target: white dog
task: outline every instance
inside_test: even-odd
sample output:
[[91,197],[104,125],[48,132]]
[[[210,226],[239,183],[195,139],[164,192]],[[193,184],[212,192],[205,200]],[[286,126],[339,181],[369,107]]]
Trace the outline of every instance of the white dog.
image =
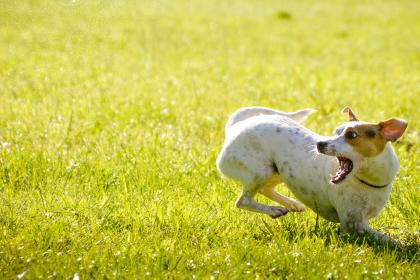
[[[226,126],[226,138],[222,149],[217,159],[217,166],[220,172],[228,177],[242,182],[244,190],[236,202],[237,207],[257,212],[265,213],[275,218],[285,215],[290,211],[305,212],[305,207],[302,203],[282,195],[273,188],[283,180],[298,199],[327,220],[341,223],[340,228],[344,231],[362,233],[369,232],[379,239],[387,241],[388,237],[370,228],[367,221],[371,218],[377,216],[389,198],[392,182],[400,165],[390,143],[401,137],[407,126],[407,122],[394,118],[377,124],[360,122],[348,107],[343,110],[349,114],[350,120],[337,128],[333,137],[320,136],[299,124],[316,110],[306,109],[291,113],[286,113],[262,107],[248,107],[237,110],[230,118]],[[254,197],[258,192],[284,206],[268,206],[255,201]]]

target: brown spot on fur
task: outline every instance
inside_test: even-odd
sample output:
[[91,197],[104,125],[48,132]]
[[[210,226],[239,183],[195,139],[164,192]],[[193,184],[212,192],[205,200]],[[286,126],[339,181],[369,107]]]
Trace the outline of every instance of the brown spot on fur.
[[345,134],[350,131],[355,132],[357,136],[352,139],[345,137],[345,141],[349,144],[358,152],[362,155],[368,157],[372,157],[377,155],[381,153],[386,145],[387,141],[384,136],[381,132],[381,127],[376,124],[368,124],[364,123],[360,124],[347,128]]

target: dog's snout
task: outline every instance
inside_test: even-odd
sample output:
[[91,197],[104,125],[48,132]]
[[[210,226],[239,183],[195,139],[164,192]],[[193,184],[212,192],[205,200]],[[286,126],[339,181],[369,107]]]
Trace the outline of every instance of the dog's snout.
[[322,141],[321,141],[317,143],[317,147],[318,151],[322,153],[323,152],[324,152],[326,147],[328,146],[328,142]]

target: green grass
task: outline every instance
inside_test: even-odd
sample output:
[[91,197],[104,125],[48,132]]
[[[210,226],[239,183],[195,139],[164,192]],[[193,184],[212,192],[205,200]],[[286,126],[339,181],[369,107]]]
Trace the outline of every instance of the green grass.
[[[244,278],[335,279],[414,279],[420,274],[418,246],[420,241],[419,203],[420,169],[419,137],[420,119],[420,5],[418,1],[178,1],[49,0],[16,1],[0,0],[0,278],[73,278],[76,273],[82,278],[135,278],[240,279]],[[289,111],[310,106],[319,111],[305,124],[319,134],[330,134],[333,128],[346,119],[339,110],[349,104],[362,120],[378,121],[395,116],[408,120],[409,128],[402,140],[394,145],[401,165],[390,199],[379,218],[371,221],[373,227],[392,236],[402,245],[392,248],[338,234],[338,225],[320,219],[317,226],[315,213],[291,214],[278,220],[234,208],[234,202],[240,192],[238,183],[221,179],[215,168],[215,159],[223,141],[225,122],[232,111],[246,105],[262,105]],[[280,192],[291,195],[283,185]]]

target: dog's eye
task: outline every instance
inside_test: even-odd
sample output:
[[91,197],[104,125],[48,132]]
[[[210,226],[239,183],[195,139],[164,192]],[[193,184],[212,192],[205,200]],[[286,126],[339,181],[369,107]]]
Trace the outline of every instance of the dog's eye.
[[367,136],[371,138],[374,138],[376,136],[376,132],[373,130],[367,130],[366,133]]
[[357,137],[357,133],[353,131],[348,131],[345,133],[345,137],[348,139],[353,139]]

